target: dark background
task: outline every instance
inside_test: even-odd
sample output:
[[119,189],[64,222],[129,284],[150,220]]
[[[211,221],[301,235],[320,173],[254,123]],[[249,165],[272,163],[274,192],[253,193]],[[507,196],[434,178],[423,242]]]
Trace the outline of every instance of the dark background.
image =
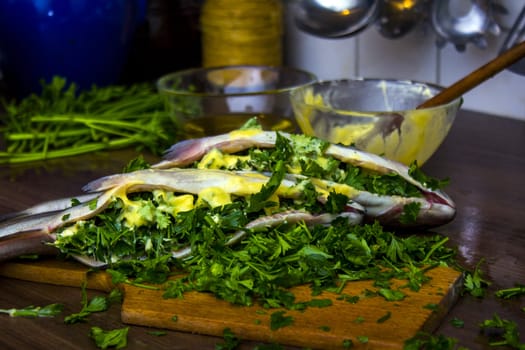
[[[138,28],[135,34],[134,39],[120,78],[115,84],[128,84],[147,81],[153,82],[164,74],[178,70],[201,66],[201,36],[199,26],[200,9],[205,0],[148,0],[145,20]],[[2,74],[0,74],[0,97],[12,98],[13,97],[6,82],[1,79]]]
[[146,21],[137,31],[136,37],[121,79],[121,83],[132,83],[138,81],[154,80],[164,74],[181,69],[201,66],[201,41],[199,23],[200,9],[204,0],[149,0]]

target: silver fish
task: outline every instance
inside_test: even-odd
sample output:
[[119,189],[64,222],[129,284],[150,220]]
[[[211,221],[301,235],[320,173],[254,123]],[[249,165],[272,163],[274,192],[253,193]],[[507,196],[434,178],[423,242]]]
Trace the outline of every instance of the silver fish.
[[[261,188],[270,180],[268,176],[252,172],[232,172],[217,170],[176,169],[150,169],[103,177],[87,184],[84,188],[91,194],[78,197],[85,200],[77,205],[65,205],[72,202],[72,199],[63,199],[49,202],[45,205],[39,205],[14,215],[9,219],[0,222],[0,261],[22,254],[34,253],[42,250],[40,239],[49,244],[57,239],[55,232],[58,228],[66,226],[78,221],[88,219],[100,213],[116,198],[123,198],[134,192],[161,189],[181,193],[187,193],[197,195],[202,191],[211,187],[219,187],[227,193],[240,196],[246,196],[260,192]],[[239,241],[249,230],[264,227],[271,227],[284,223],[294,223],[302,221],[308,224],[327,224],[339,217],[345,217],[350,224],[359,224],[363,217],[363,207],[356,203],[349,201],[344,212],[335,214],[312,214],[305,211],[289,211],[262,216],[248,224],[245,229],[233,234],[226,244],[233,244]],[[295,179],[285,179],[276,190],[275,194],[282,198],[298,198],[302,192]],[[88,257],[76,257],[79,261],[90,266],[102,266],[106,263],[93,260]],[[175,258],[185,257],[192,252],[188,247],[172,253]],[[319,189],[320,194],[318,200],[322,203],[326,201],[328,194],[325,190]]]
[[[91,200],[60,210],[51,210],[45,213],[43,205],[38,207],[38,213],[31,215],[22,215],[14,214],[12,219],[0,222],[0,238],[22,232],[36,231],[51,233],[59,227],[94,216],[106,208],[114,197],[123,196],[133,192],[161,189],[172,191],[197,195],[205,189],[212,187],[218,187],[230,194],[241,196],[248,196],[259,192],[264,184],[270,179],[265,175],[252,172],[243,174],[219,170],[175,169],[164,170],[160,169],[150,169],[112,175],[95,180],[83,187],[86,192],[95,192],[95,196]],[[298,198],[302,192],[300,188],[296,187],[296,182],[292,180],[284,180],[276,192],[280,196],[286,198]],[[348,205],[358,211],[363,209],[360,205],[350,202]],[[325,193],[318,199],[322,202],[326,200],[328,192],[320,190]],[[49,202],[52,206],[56,202]]]
[[[343,162],[377,172],[381,174],[397,174],[409,183],[417,187],[422,192],[422,198],[406,198],[398,196],[380,196],[364,191],[352,199],[363,205],[367,210],[368,217],[375,217],[385,224],[403,226],[398,220],[406,204],[415,203],[420,203],[420,210],[417,220],[410,226],[435,226],[444,224],[455,218],[456,210],[455,204],[447,194],[440,190],[434,190],[412,177],[409,172],[409,167],[401,163],[353,148],[334,144],[330,144],[324,152],[325,156],[331,156]],[[248,149],[252,147],[265,148],[275,147],[277,136],[276,132],[253,129],[246,132],[234,131],[226,134],[182,141],[175,144],[167,150],[161,162],[154,164],[153,168],[183,167],[201,159],[204,155],[213,149],[217,149],[224,153],[233,153]],[[290,139],[294,136],[280,131],[281,136]]]
[[16,218],[22,218],[39,214],[44,213],[50,213],[50,212],[63,210],[71,206],[74,201],[79,203],[88,202],[101,195],[97,193],[89,193],[87,194],[83,194],[73,198],[64,198],[43,202],[31,207],[21,211],[5,214],[0,215],[0,228],[2,222],[8,220],[12,220]]
[[[364,213],[365,217],[368,221],[377,221],[383,225],[394,227],[431,227],[440,225],[451,220],[454,216],[456,211],[454,207],[440,201],[434,201],[432,197],[409,197],[380,195],[365,191],[356,189],[348,185],[335,183],[331,181],[319,179],[309,179],[316,187],[324,189],[329,192],[337,188],[337,191],[346,195],[352,200],[362,205],[365,211]],[[401,218],[404,213],[405,206],[414,203],[419,205],[419,212],[415,221],[401,222]],[[288,174],[287,177],[290,181],[293,178],[302,178],[302,175],[292,174]]]
[[[234,131],[229,133],[214,136],[184,140],[173,145],[164,153],[163,160],[151,166],[160,169],[184,167],[200,159],[212,149],[217,149],[225,153],[234,153],[254,147],[263,148],[274,148],[277,140],[277,132],[254,129],[253,131],[247,132]],[[367,169],[375,171],[382,174],[393,173],[397,174],[410,183],[422,189],[426,189],[426,187],[409,175],[409,168],[401,163],[384,158],[371,153],[365,152],[351,147],[347,147],[331,143],[325,151],[325,155],[333,157],[347,163]],[[291,134],[283,132],[279,132],[280,135],[288,139],[292,138]]]

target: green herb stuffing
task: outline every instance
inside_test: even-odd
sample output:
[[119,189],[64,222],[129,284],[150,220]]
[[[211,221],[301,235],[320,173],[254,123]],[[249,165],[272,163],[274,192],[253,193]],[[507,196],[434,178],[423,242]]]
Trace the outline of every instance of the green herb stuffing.
[[[223,207],[211,208],[204,206],[172,216],[158,209],[160,205],[151,197],[138,193],[137,200],[143,201],[151,221],[140,227],[128,228],[122,220],[121,202],[116,202],[102,214],[89,221],[76,223],[76,234],[62,236],[58,234],[56,244],[61,250],[70,254],[87,255],[109,263],[115,282],[126,282],[131,278],[136,283],[147,282],[164,283],[173,269],[188,272],[175,282],[166,283],[166,297],[179,297],[188,290],[209,291],[230,302],[248,305],[257,297],[270,307],[285,306],[292,308],[295,301],[286,288],[301,284],[310,284],[315,291],[326,289],[340,292],[346,281],[369,279],[380,280],[399,278],[407,280],[407,286],[416,291],[426,280],[423,275],[428,265],[442,264],[454,258],[454,251],[442,245],[442,236],[407,237],[403,238],[385,230],[378,224],[352,226],[343,218],[337,220],[333,225],[309,227],[303,224],[284,224],[275,228],[266,228],[251,232],[240,242],[232,246],[225,246],[226,239],[234,232],[245,226],[251,215],[245,212],[246,203],[238,201]],[[171,252],[187,245],[192,246],[192,254],[187,258],[179,260],[172,258]]]
[[415,222],[419,213],[421,206],[421,204],[417,202],[413,202],[413,203],[406,204],[403,208],[403,212],[399,219],[400,222],[404,224],[409,224]]
[[134,171],[139,170],[147,169],[151,167],[149,163],[148,163],[144,160],[143,156],[138,156],[137,158],[133,159],[124,167],[123,172],[124,173],[129,173]]
[[450,180],[448,179],[438,179],[430,177],[422,172],[421,168],[418,165],[416,161],[410,165],[409,170],[409,174],[415,179],[429,188],[434,190],[442,188],[448,185]]
[[[324,153],[329,145],[326,141],[303,135],[290,135],[290,140],[277,133],[275,148],[263,149],[253,148],[230,155],[228,157],[238,157],[237,161],[226,164],[215,159],[203,159],[194,163],[193,167],[206,168],[213,168],[233,170],[253,170],[261,172],[274,171],[279,160],[286,164],[286,172],[292,174],[299,174],[309,177],[326,180],[348,185],[358,190],[366,191],[380,195],[396,195],[406,197],[421,197],[421,191],[398,175],[393,173],[381,174],[346,163],[329,156]],[[410,169],[411,174],[416,176],[419,180],[435,189],[442,188],[447,184],[448,180],[442,181],[427,176],[414,164]],[[408,220],[416,210],[416,215],[419,207],[412,206],[406,209]],[[223,154],[219,151],[215,151],[218,156]]]
[[25,162],[70,156],[97,151],[129,147],[135,147],[139,149],[146,149],[155,154],[160,154],[174,142],[175,125],[165,107],[162,98],[151,84],[143,83],[124,86],[93,87],[89,90],[79,91],[74,83],[67,84],[65,78],[55,77],[48,83],[43,83],[41,95],[33,94],[19,101],[2,101],[6,111],[5,120],[0,121],[0,129],[6,143],[5,149],[0,150],[0,164]]
[[249,119],[238,129],[241,130],[260,129],[262,130],[262,126],[260,124],[257,119],[257,117],[253,117]]

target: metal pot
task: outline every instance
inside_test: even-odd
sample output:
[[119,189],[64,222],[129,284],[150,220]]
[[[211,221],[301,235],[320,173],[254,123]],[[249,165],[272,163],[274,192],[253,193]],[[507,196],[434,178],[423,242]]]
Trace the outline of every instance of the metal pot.
[[[431,12],[431,19],[432,25],[438,37],[438,46],[442,46],[449,42],[453,44],[458,51],[464,51],[468,43],[472,43],[478,47],[483,49],[487,47],[486,35],[490,33],[494,35],[499,35],[500,31],[500,27],[495,21],[493,15],[493,8],[489,0],[471,0],[462,2],[447,0],[442,0],[438,1],[433,1]],[[454,7],[462,6],[467,5],[466,9],[454,11]]]
[[411,31],[424,20],[428,11],[428,0],[414,0],[410,1],[402,0],[382,0],[380,6],[378,18],[376,22],[379,33],[384,37],[391,39],[396,39],[405,35]]
[[356,34],[364,29],[377,18],[379,0],[334,0],[330,1],[316,0],[296,0],[291,2],[291,8],[294,18],[295,23],[299,29],[313,35],[326,38],[338,38],[351,36]]

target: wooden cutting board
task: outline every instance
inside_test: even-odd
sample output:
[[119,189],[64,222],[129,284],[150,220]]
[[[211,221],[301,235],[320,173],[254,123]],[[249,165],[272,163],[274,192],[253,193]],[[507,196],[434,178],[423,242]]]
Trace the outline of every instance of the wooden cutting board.
[[[276,330],[270,330],[270,317],[277,309],[265,309],[259,306],[244,307],[233,305],[206,293],[190,292],[179,299],[163,299],[161,290],[151,290],[127,285],[121,286],[124,292],[121,316],[124,323],[218,336],[222,337],[225,328],[230,328],[233,333],[243,339],[313,348],[332,349],[342,349],[344,340],[351,340],[354,345],[352,349],[402,349],[405,340],[411,338],[420,330],[432,331],[457,299],[462,280],[460,272],[450,268],[438,267],[428,272],[431,281],[423,286],[419,292],[402,289],[407,295],[403,301],[390,302],[379,296],[361,298],[356,304],[343,300],[338,295],[326,292],[313,298],[309,287],[301,286],[292,289],[298,301],[308,301],[314,299],[332,299],[332,306],[322,308],[310,307],[303,311],[286,311],[284,315],[293,317],[293,324]],[[78,263],[70,261],[42,260],[34,262],[24,262],[16,261],[0,264],[0,275],[29,281],[79,287],[86,281],[88,288],[109,292],[113,287],[110,276],[104,272],[88,273],[88,269]],[[347,284],[342,294],[352,296],[363,295],[366,290],[376,290],[371,281],[359,281]],[[367,337],[368,343],[359,342],[360,337]],[[395,286],[400,286],[407,281],[398,281]]]

